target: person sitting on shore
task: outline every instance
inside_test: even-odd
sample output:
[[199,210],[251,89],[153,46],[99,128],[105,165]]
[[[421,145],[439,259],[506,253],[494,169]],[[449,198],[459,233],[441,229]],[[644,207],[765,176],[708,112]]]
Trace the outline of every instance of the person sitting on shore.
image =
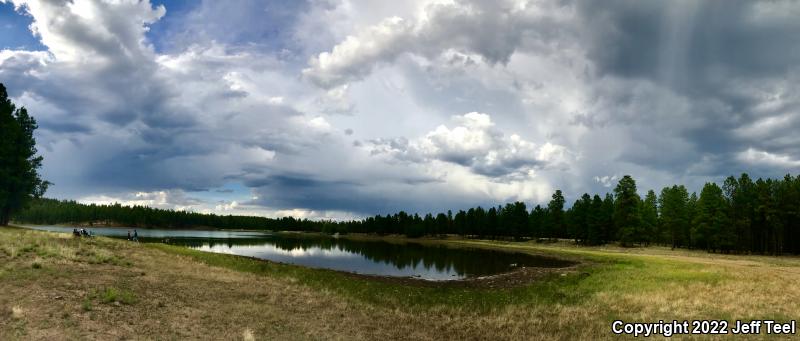
[[73,236],[75,237],[79,237],[81,236],[77,228],[74,228],[73,231]]
[[132,238],[131,237],[131,233],[129,229],[127,232],[127,239],[129,242]]

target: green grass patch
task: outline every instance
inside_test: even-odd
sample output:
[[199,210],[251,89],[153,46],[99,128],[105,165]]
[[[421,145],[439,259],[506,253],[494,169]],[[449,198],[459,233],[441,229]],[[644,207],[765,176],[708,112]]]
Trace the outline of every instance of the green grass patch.
[[88,312],[93,310],[93,308],[91,300],[88,298],[86,298],[82,301],[81,308],[84,312]]
[[124,289],[120,289],[112,287],[109,287],[96,293],[96,295],[102,303],[109,304],[116,302],[124,304],[129,305],[136,303],[137,301],[136,297],[133,292]]

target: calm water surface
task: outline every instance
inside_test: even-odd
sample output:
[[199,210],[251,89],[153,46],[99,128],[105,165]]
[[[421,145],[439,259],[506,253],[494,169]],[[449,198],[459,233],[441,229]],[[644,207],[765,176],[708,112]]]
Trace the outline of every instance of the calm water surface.
[[[450,248],[440,245],[426,245],[414,243],[391,243],[383,241],[359,241],[321,236],[296,235],[254,231],[214,231],[147,229],[138,229],[139,240],[143,242],[160,242],[188,247],[204,251],[247,256],[278,262],[371,275],[414,277],[429,280],[451,280],[496,274],[512,270],[515,266],[538,267],[563,267],[572,264],[567,261],[524,254],[472,248]],[[128,228],[89,228],[94,234],[123,239],[127,238]],[[34,229],[68,233],[72,232],[73,227],[45,226],[29,226]]]

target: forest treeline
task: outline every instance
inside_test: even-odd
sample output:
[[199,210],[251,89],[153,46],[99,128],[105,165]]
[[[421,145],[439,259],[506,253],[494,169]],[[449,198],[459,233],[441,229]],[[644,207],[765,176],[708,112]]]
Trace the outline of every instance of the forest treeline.
[[74,201],[61,201],[50,199],[38,199],[13,217],[16,222],[38,224],[77,223],[109,221],[123,226],[184,228],[197,227],[307,231],[330,233],[349,233],[403,234],[410,237],[453,234],[469,237],[495,239],[536,240],[571,239],[582,245],[598,245],[615,242],[625,246],[658,244],[681,248],[703,249],[713,252],[775,254],[800,254],[800,177],[786,176],[782,179],[758,179],[754,181],[745,173],[738,178],[728,177],[722,184],[706,183],[698,196],[679,184],[664,188],[658,193],[650,189],[642,199],[638,193],[634,178],[625,175],[611,192],[603,196],[584,194],[567,209],[565,196],[558,189],[546,206],[538,205],[529,210],[522,201],[489,208],[476,207],[456,212],[420,215],[403,212],[385,216],[379,215],[361,220],[341,221],[313,221],[288,217],[276,219],[263,217],[220,215],[158,209],[140,206],[80,204]]

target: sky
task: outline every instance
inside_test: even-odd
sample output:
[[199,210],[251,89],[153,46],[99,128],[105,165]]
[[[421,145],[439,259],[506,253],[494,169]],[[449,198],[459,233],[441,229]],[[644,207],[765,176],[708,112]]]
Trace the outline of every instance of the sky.
[[546,204],[555,189],[562,189],[570,203],[584,193],[608,193],[624,174],[635,177],[640,193],[678,183],[698,191],[704,183],[747,172],[756,178],[800,174],[800,3],[794,1],[721,1],[419,0],[399,1],[343,0],[270,1],[0,0],[0,79],[17,105],[25,106],[40,124],[35,136],[44,161],[41,174],[53,184],[47,196],[83,202],[137,204],[210,213],[297,217],[313,219],[347,219],[400,211],[426,213],[523,201],[529,205]]

